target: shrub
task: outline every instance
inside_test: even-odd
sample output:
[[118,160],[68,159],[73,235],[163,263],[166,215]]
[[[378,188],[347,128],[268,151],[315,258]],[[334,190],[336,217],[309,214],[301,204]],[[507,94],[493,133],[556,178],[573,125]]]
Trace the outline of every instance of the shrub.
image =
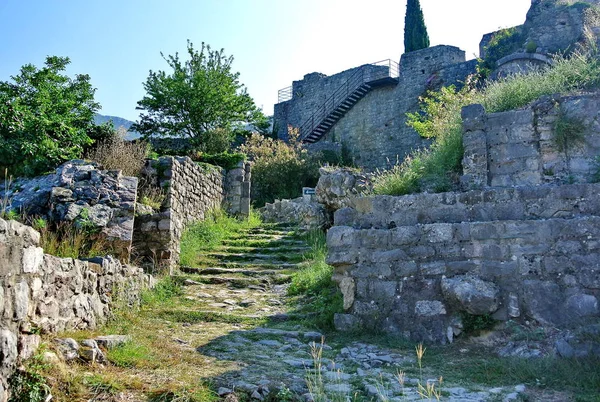
[[289,143],[255,134],[250,137],[245,144],[240,147],[240,151],[246,154],[254,162],[252,173],[253,190],[252,195],[255,205],[261,206],[276,199],[288,199],[295,198],[301,195],[302,187],[312,187],[316,185],[319,175],[318,171],[319,167],[318,158],[311,156],[298,140],[299,134],[297,129],[290,128]]
[[122,170],[123,174],[127,176],[139,176],[142,169],[144,167],[145,159],[149,151],[149,147],[147,143],[143,141],[133,142],[125,141],[124,136],[127,130],[120,128],[114,132],[113,136],[99,142],[86,154],[87,158],[99,163],[106,169],[113,170]]
[[518,50],[522,45],[523,39],[523,35],[519,27],[508,28],[502,29],[492,34],[493,35],[489,43],[485,48],[485,57],[479,60],[478,67],[479,72],[484,78],[488,76],[490,72],[496,68],[497,61],[506,56]]
[[195,152],[190,155],[191,159],[195,161],[209,164],[219,166],[225,169],[230,170],[236,167],[238,163],[246,159],[246,154],[241,153],[226,151],[223,152],[212,154],[200,152]]

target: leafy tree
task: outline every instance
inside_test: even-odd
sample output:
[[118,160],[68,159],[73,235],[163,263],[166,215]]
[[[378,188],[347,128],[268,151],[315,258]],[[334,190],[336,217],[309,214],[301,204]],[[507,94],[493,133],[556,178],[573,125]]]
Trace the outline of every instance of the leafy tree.
[[173,56],[161,54],[171,69],[170,74],[163,71],[151,72],[143,86],[147,93],[138,103],[138,109],[145,111],[140,116],[140,120],[133,125],[131,129],[139,132],[146,137],[155,135],[165,137],[188,138],[204,152],[219,152],[225,149],[207,149],[214,148],[210,144],[220,143],[223,148],[223,141],[215,141],[215,136],[222,136],[225,144],[230,144],[233,139],[232,129],[244,122],[254,122],[263,115],[246,91],[244,85],[239,82],[239,73],[232,72],[233,57],[224,55],[224,50],[214,51],[203,42],[200,51],[195,50],[192,43],[188,40],[187,49],[189,60],[182,61],[177,53]]
[[101,107],[94,99],[95,90],[91,85],[89,76],[81,74],[72,79],[62,73],[71,60],[66,57],[48,56],[45,62],[45,67],[38,69],[30,63],[22,67],[19,74],[11,77],[12,82],[0,82],[0,168],[6,168],[14,175],[26,174],[33,175],[48,171],[64,161],[80,157],[85,147],[93,142],[88,133],[94,130],[93,115]]
[[408,0],[405,19],[404,42],[405,52],[410,52],[430,47],[430,43],[422,11],[419,0]]

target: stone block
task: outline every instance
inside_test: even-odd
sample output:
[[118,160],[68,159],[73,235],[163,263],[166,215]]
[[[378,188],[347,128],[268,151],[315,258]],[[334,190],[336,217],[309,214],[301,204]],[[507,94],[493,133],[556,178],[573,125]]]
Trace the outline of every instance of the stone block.
[[566,309],[568,314],[572,315],[576,317],[584,317],[597,316],[599,315],[598,302],[597,298],[595,296],[587,294],[577,294],[569,297],[566,301]]
[[390,246],[402,246],[406,245],[415,244],[419,239],[421,232],[419,228],[415,226],[401,226],[391,230],[390,241]]
[[14,319],[18,321],[23,320],[27,317],[29,311],[30,301],[30,297],[29,286],[25,280],[21,280],[15,285],[14,290]]
[[22,261],[23,265],[23,273],[37,273],[43,261],[44,256],[44,252],[42,248],[33,246],[31,246],[23,249],[23,257]]
[[476,315],[483,315],[493,313],[499,308],[500,304],[498,286],[493,283],[484,281],[476,277],[464,276],[458,276],[451,278],[442,278],[441,283],[442,292],[446,300],[458,306],[460,310]]
[[341,332],[357,332],[362,329],[362,325],[361,320],[357,317],[351,314],[344,314],[336,313],[334,316],[334,325],[336,329]]
[[434,276],[441,275],[445,274],[447,269],[445,261],[433,261],[435,262],[420,263],[419,266],[420,273],[425,276]]
[[334,226],[328,230],[327,235],[327,243],[328,247],[332,248],[339,247],[353,247],[357,246],[356,236],[358,232],[354,229],[350,227],[344,226]]
[[422,300],[416,302],[414,312],[416,316],[421,317],[431,317],[448,314],[444,305],[441,301],[433,300]]

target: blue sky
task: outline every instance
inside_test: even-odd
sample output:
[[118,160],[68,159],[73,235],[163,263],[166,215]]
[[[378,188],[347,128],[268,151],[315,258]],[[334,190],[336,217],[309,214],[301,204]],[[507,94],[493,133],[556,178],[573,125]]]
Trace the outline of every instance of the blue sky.
[[[263,107],[266,113],[272,113],[278,90],[314,71],[331,74],[362,64],[390,58],[398,61],[403,50],[403,23],[406,0],[118,0],[0,0],[0,80],[7,80],[28,62],[41,66],[47,55],[68,56],[72,62],[67,73],[88,73],[97,89],[96,98],[103,107],[100,113],[135,120],[139,114],[134,107],[144,94],[142,86],[150,70],[167,69],[166,64],[159,54],[185,53],[186,39],[192,40],[198,48],[203,41],[235,58],[233,65],[258,105]],[[467,51],[468,58],[474,58],[481,35],[499,28],[522,24],[531,0],[421,0],[432,45],[443,44],[458,46]]]

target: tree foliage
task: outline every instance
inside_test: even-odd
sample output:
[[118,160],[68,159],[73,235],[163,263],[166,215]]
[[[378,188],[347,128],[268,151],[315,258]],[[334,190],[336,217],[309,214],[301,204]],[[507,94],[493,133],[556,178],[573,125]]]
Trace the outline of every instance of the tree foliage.
[[405,19],[404,42],[405,52],[410,52],[430,47],[430,43],[422,11],[419,0],[408,0]]
[[[218,148],[230,144],[233,139],[231,129],[243,122],[254,122],[263,115],[248,94],[244,85],[239,82],[239,73],[232,71],[233,56],[225,56],[224,50],[216,51],[211,50],[210,46],[203,43],[200,51],[195,50],[192,43],[188,40],[187,49],[189,60],[182,61],[178,54],[166,56],[161,53],[172,71],[168,73],[164,71],[151,71],[144,85],[147,94],[138,103],[138,109],[143,111],[138,121],[131,128],[145,136],[155,135],[165,137],[188,138],[203,151],[213,153],[225,151],[225,149],[207,149],[215,147],[210,144],[218,143]],[[215,141],[216,136],[220,137],[220,141]]]
[[0,82],[0,167],[8,169],[11,174],[16,175],[22,174],[33,175],[48,171],[64,161],[80,157],[85,147],[93,142],[89,133],[99,131],[94,128],[93,115],[101,107],[94,100],[95,89],[91,85],[89,76],[81,74],[72,79],[62,73],[70,62],[68,57],[48,56],[45,62],[45,67],[38,69],[30,63],[22,67],[19,74],[11,77],[12,81]]

